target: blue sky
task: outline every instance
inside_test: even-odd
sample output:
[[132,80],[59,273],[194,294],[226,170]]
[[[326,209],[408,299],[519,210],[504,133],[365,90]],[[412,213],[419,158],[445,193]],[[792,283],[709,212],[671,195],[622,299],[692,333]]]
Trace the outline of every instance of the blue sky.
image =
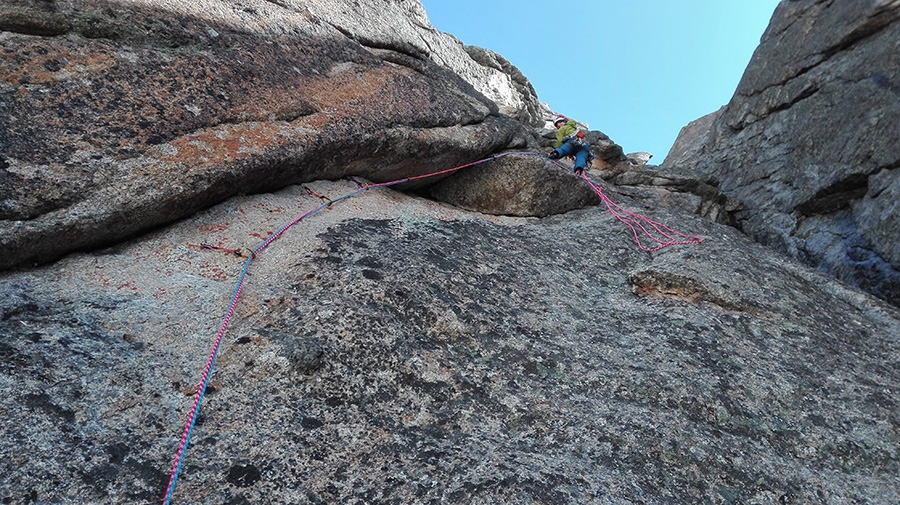
[[533,85],[541,101],[549,104],[554,110],[588,124],[592,130],[601,130],[628,152],[646,151],[654,154],[652,164],[661,164],[682,126],[728,103],[780,0],[590,0],[549,2],[534,0],[421,0],[433,26],[458,38],[465,44],[484,47],[499,53],[520,69]]

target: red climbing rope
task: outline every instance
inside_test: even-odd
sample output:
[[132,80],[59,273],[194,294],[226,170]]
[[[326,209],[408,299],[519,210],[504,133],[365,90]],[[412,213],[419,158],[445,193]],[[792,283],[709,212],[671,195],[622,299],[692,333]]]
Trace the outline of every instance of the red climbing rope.
[[[447,174],[505,156],[514,155],[541,156],[532,152],[508,152],[458,166],[430,173],[380,183],[364,184],[354,179],[359,188],[335,199],[331,199],[304,187],[309,195],[319,199],[321,204],[296,218],[271,235],[262,244],[244,254],[242,249],[228,249],[204,243],[199,246],[202,248],[223,251],[227,253],[247,258],[240,274],[226,315],[218,332],[197,389],[176,455],[163,504],[168,505],[171,501],[183,461],[209,380],[221,342],[233,316],[251,263],[267,247],[290,228],[302,220],[343,200],[373,188],[394,186],[408,182]],[[613,202],[603,193],[598,185],[582,174],[581,178],[589,184],[606,205],[610,212],[631,229],[639,248],[644,251],[653,252],[672,245],[701,243],[702,239],[675,231],[650,219],[622,208]],[[646,248],[641,242],[637,230],[638,228],[660,245],[653,248]],[[648,227],[653,229],[658,235],[651,233]]]

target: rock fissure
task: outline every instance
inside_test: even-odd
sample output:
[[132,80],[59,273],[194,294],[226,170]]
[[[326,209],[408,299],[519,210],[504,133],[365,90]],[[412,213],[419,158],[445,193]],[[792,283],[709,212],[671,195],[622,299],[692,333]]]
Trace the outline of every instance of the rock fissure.
[[887,165],[879,167],[878,171],[884,171],[891,172],[895,170],[900,169],[900,160],[897,160]]
[[[730,123],[729,126],[733,132],[738,133],[745,129],[749,126],[777,113],[789,110],[798,104],[815,96],[821,89],[817,86],[808,83],[807,87],[788,100],[768,107],[759,113],[742,117],[740,121],[736,123]],[[788,84],[788,82],[783,85],[777,85],[767,89],[779,89]],[[764,94],[764,91],[759,94]],[[751,99],[751,96],[746,97]]]
[[803,216],[807,217],[820,214],[828,214],[849,207],[852,202],[862,199],[869,190],[869,174],[852,174],[847,177],[820,190],[810,199],[797,205],[796,210]]
[[358,41],[362,46],[370,50],[385,50],[410,57],[417,60],[429,61],[425,52],[410,44],[402,45],[402,46],[393,44],[379,43],[379,41],[362,39]]
[[292,10],[291,6],[287,5],[286,3],[279,0],[263,0],[264,2],[272,4],[284,9],[288,10]]
[[[783,17],[777,18],[779,6],[776,6],[776,11],[769,25],[766,29],[762,38],[767,39],[780,39],[794,28],[795,25],[806,19],[806,15],[815,7],[808,4],[803,6],[792,16],[786,20]],[[771,23],[777,19],[782,24]]]
[[[736,95],[748,100],[757,99],[768,94],[787,87],[793,82],[799,79],[822,63],[820,61],[806,67],[801,67],[798,71],[787,77],[783,80],[778,82],[772,83],[761,89],[752,91],[751,93],[738,93]],[[818,87],[810,83],[806,83],[803,90],[798,93],[801,95],[807,93],[811,90],[818,91]]]
[[[57,37],[62,36],[69,32],[69,26],[45,25],[37,25],[23,21],[18,21],[14,19],[0,23],[0,31],[4,31],[24,35],[39,37]],[[59,24],[64,24],[61,19]]]
[[894,0],[890,0],[872,13],[868,20],[857,26],[833,46],[829,48],[822,53],[825,60],[830,59],[839,53],[851,50],[858,44],[878,34],[889,27],[891,24],[900,19],[900,2]]

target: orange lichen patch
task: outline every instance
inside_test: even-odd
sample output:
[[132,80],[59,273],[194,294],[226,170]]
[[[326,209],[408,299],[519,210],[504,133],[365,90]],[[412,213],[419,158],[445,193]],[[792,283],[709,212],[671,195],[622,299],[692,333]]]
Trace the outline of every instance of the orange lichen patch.
[[290,127],[285,122],[262,122],[258,123],[246,123],[238,125],[221,125],[175,139],[168,144],[166,148],[157,151],[157,157],[165,161],[172,162],[186,161],[193,165],[210,166],[247,158],[287,144],[290,139],[288,131]]
[[26,58],[16,58],[12,57],[0,59],[0,80],[16,85],[24,83],[40,84],[68,80],[76,76],[87,74],[99,74],[115,65],[118,60],[110,53],[76,50],[63,46],[54,46],[43,51],[38,51],[38,46],[30,47]]
[[208,261],[203,261],[200,265],[199,275],[207,279],[219,281],[229,280],[231,276],[229,274],[224,268],[216,264],[214,264]]
[[312,104],[321,110],[339,108],[347,103],[370,97],[383,91],[398,78],[398,70],[392,67],[384,66],[366,70],[366,72],[356,72],[351,69],[345,70],[338,74],[330,76],[326,81],[322,79],[312,81],[308,87],[303,90]]
[[711,292],[700,279],[667,271],[649,269],[629,274],[629,280],[633,287],[633,293],[639,296],[650,297],[662,297],[681,300],[693,304],[698,304],[702,303],[708,306],[717,306],[723,310],[748,312],[755,313],[753,309],[727,296]]
[[303,118],[301,122],[306,127],[320,130],[324,128],[331,119],[328,114],[324,113],[316,113],[309,116]]
[[298,117],[312,113],[312,110],[305,96],[300,95],[293,89],[285,90],[272,87],[259,87],[250,101],[243,101],[228,110],[235,117],[261,121],[268,120],[277,120],[290,121]]
[[647,283],[634,284],[633,291],[635,295],[642,296],[661,296],[675,298],[694,304],[698,303],[703,297],[703,293],[679,287],[671,288],[662,288],[659,286]]
[[632,273],[628,278],[633,286],[633,292],[639,296],[662,296],[680,299],[692,303],[697,303],[707,297],[708,291],[698,280],[685,276],[664,271],[658,271],[650,269]]
[[126,289],[131,291],[136,292],[140,289],[138,287],[130,282],[125,282],[121,284],[115,289],[120,290]]
[[206,232],[219,232],[224,231],[228,229],[231,223],[225,223],[224,225],[216,224],[207,224],[197,225],[196,227],[199,231]]
[[596,158],[592,161],[591,168],[599,170],[605,170],[613,167],[611,164],[599,158]]

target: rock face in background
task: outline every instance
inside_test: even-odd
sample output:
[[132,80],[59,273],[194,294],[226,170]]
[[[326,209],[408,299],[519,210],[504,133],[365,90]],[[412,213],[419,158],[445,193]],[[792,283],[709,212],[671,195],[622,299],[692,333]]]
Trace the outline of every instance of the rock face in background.
[[617,192],[632,198],[651,208],[676,209],[701,216],[718,223],[735,226],[733,215],[742,208],[742,203],[721,193],[718,187],[718,181],[712,177],[699,177],[695,174],[675,168],[664,170],[658,170],[650,168],[634,168],[628,165],[620,165],[616,168],[604,170],[598,174],[601,178],[613,184]]
[[[729,105],[715,116],[708,133],[684,131],[663,166],[677,165],[718,177],[723,193],[743,201],[745,209],[735,214],[740,228],[751,237],[894,303],[900,305],[900,105],[900,2],[877,0],[803,1],[781,2]],[[701,148],[690,148],[686,157],[679,146],[703,144]]]
[[[501,112],[517,119],[530,126],[539,126],[544,123],[546,117],[542,115],[542,109],[539,104],[536,93],[529,80],[513,65],[500,55],[487,49],[476,46],[465,46],[466,51],[472,60],[482,65],[474,74],[464,69],[456,70],[460,75],[479,90],[498,104]],[[449,62],[445,62],[448,68],[455,69]]]
[[380,182],[458,165],[504,148],[533,145],[532,134],[522,124],[499,113],[498,105],[435,60],[454,67],[467,66],[470,79],[486,79],[503,109],[528,119],[534,97],[517,94],[528,89],[517,70],[486,68],[472,59],[457,40],[430,27],[419,2],[245,2],[239,6],[208,0],[196,2],[48,2],[24,0],[0,5],[0,45],[4,54],[0,68],[0,267],[52,260],[69,251],[100,246],[189,215],[235,194],[274,190],[294,183],[357,174]]
[[660,165],[660,168],[666,170],[677,167],[694,166],[699,158],[703,156],[709,136],[709,131],[725,109],[724,106],[717,111],[709,114],[691,122],[681,129],[677,138],[666,157]]
[[[899,503],[900,311],[748,240],[737,231],[678,211],[651,210],[610,192],[630,209],[705,239],[702,245],[677,247],[651,255],[639,252],[622,224],[597,206],[543,219],[488,216],[383,189],[372,189],[303,220],[260,253],[250,266],[236,311],[225,336],[174,495],[174,503],[478,503],[482,504],[687,503]],[[198,244],[248,248],[320,202],[297,185],[276,193],[237,197],[180,222],[108,250],[68,256],[51,266],[0,275],[0,501],[8,503],[160,504],[196,386],[245,260]],[[336,198],[357,188],[348,181],[307,183],[314,192]]]
[[287,0],[279,3],[284,6],[302,12],[307,9],[312,15],[331,24],[366,47],[375,48],[386,48],[421,59],[428,59],[452,71],[461,77],[478,91],[498,105],[500,112],[533,126],[539,125],[543,120],[537,96],[529,81],[517,68],[504,58],[490,50],[474,46],[466,46],[454,36],[437,30],[431,26],[424,8],[418,0],[362,1],[351,2],[336,0]]

